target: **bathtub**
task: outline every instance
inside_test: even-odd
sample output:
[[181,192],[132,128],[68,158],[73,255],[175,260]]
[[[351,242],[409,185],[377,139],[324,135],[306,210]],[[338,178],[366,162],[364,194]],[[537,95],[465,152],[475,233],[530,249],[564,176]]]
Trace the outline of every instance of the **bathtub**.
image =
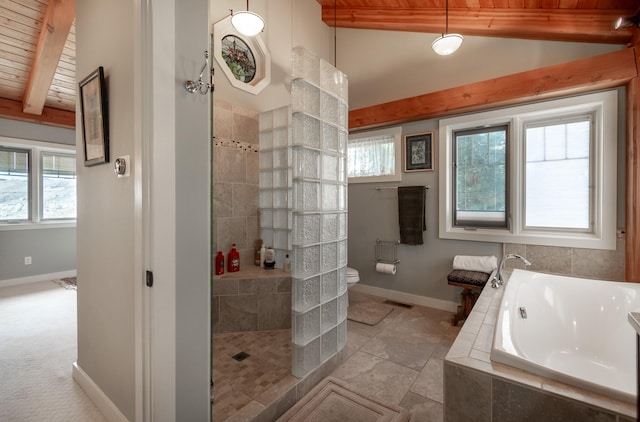
[[498,315],[491,354],[491,360],[522,369],[543,376],[630,403],[636,403],[636,333],[627,320],[628,312],[640,310],[640,285],[635,283],[612,282],[544,274],[515,269],[501,288],[505,289]]

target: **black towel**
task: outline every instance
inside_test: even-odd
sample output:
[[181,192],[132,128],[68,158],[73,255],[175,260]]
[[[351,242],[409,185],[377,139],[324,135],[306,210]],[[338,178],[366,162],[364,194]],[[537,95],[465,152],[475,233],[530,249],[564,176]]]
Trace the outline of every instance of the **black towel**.
[[425,186],[404,186],[398,188],[398,208],[400,236],[400,244],[419,245],[423,244],[423,233],[426,229],[425,200]]

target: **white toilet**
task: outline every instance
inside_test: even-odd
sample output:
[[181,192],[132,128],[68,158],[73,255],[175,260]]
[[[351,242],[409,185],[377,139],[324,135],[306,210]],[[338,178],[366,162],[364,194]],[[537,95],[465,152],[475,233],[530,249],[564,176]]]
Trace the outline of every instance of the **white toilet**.
[[348,267],[347,268],[346,272],[347,278],[347,287],[350,288],[354,285],[360,280],[359,276],[359,272],[355,269]]

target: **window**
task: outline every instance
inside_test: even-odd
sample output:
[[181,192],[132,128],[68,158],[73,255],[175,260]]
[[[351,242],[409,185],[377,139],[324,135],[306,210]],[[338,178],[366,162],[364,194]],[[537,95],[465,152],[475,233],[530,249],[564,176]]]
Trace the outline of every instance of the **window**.
[[0,220],[28,221],[30,218],[30,170],[29,166],[30,162],[30,151],[21,149],[9,148],[0,147]]
[[600,249],[615,249],[616,204],[617,90],[593,94],[440,120],[440,138],[444,145],[440,150],[440,167],[447,173],[440,178],[440,238],[503,242]]
[[591,160],[591,141],[593,133],[591,126],[591,115],[574,117],[565,122],[544,121],[525,125],[524,133],[525,151],[525,194],[524,227],[530,229],[539,228],[590,231],[593,212],[593,206],[590,187],[592,183]]
[[456,131],[453,136],[455,169],[454,174],[455,195],[454,226],[479,226],[507,228],[508,203],[507,198],[507,150],[508,126],[501,126],[471,130]]
[[75,156],[46,152],[42,152],[42,185],[41,216],[43,220],[60,219],[76,219],[76,161]]
[[401,181],[401,156],[400,149],[401,127],[359,133],[349,136],[348,147],[348,160],[347,164],[349,183]]
[[0,228],[13,228],[17,226],[34,227],[32,223],[41,223],[62,222],[76,219],[76,159],[72,148],[52,148],[36,142],[17,142],[0,145]]

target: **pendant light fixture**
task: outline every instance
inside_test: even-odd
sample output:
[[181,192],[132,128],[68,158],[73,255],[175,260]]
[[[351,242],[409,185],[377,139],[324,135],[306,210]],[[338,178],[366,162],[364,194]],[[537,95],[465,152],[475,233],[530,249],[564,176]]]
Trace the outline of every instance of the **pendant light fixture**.
[[451,34],[448,33],[448,0],[446,0],[446,12],[445,32],[432,43],[432,48],[437,54],[442,55],[449,55],[455,52],[461,45],[463,41],[463,35],[453,33]]
[[234,13],[232,12],[231,22],[234,28],[240,33],[246,36],[254,36],[260,33],[264,28],[265,24],[263,18],[257,14],[249,11],[249,0],[247,0],[247,10]]

